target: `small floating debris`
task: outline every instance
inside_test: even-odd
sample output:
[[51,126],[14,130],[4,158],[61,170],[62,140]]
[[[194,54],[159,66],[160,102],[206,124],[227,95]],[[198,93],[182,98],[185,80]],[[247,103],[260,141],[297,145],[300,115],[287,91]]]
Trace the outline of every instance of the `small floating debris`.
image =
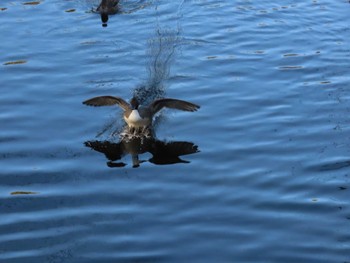
[[25,60],[19,60],[15,61],[6,62],[2,65],[9,65],[24,64],[28,62]]
[[254,51],[254,54],[265,54],[265,51],[263,50],[258,50]]
[[303,69],[303,67],[301,66],[282,66],[278,68],[281,70],[296,70]]
[[69,10],[65,10],[65,12],[70,13],[71,12],[75,12],[77,10],[75,9],[67,9]]
[[320,84],[326,85],[327,84],[331,84],[331,81],[320,81]]
[[263,14],[267,14],[269,12],[266,10],[260,10],[259,13]]
[[209,60],[218,58],[216,57],[218,56],[207,56],[208,61]]
[[299,56],[299,54],[293,53],[289,53],[287,54],[282,55],[285,57],[292,57]]
[[266,53],[266,51],[264,50],[245,50],[241,52],[244,54],[253,55],[251,54],[258,55],[262,55]]
[[318,199],[316,198],[312,198],[312,202],[318,202]]
[[8,9],[6,8],[0,8],[0,11],[4,11]]
[[348,187],[341,186],[340,185],[339,190],[346,190],[347,188]]
[[37,5],[41,3],[40,1],[34,1],[30,2],[24,2],[23,5]]
[[11,195],[29,195],[38,194],[37,192],[27,191],[14,191],[16,192],[11,192]]
[[85,41],[80,43],[82,45],[94,45],[99,43],[99,41]]

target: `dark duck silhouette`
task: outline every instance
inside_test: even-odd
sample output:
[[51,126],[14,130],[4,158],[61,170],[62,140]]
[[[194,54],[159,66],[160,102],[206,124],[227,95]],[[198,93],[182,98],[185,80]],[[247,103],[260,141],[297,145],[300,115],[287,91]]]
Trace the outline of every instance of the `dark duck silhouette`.
[[192,112],[196,111],[201,107],[193,103],[177,99],[167,98],[158,99],[146,106],[139,104],[138,100],[134,97],[130,100],[130,104],[123,99],[119,97],[109,96],[100,96],[89,99],[83,102],[83,104],[91,106],[104,106],[117,105],[124,110],[124,119],[129,127],[129,131],[143,131],[148,128],[152,129],[152,123],[154,115],[162,109],[165,108],[175,109],[179,110]]
[[[161,141],[153,137],[149,138],[143,138],[135,137],[130,140],[122,140],[117,143],[106,141],[86,141],[84,145],[96,151],[104,154],[109,161],[106,163],[110,167],[123,167],[127,165],[126,163],[120,161],[124,156],[131,155],[132,159],[132,167],[135,168],[140,166],[144,162],[148,162],[157,165],[167,165],[181,163],[189,163],[189,161],[181,159],[180,156],[194,154],[199,152],[198,146],[191,142],[181,141],[177,141],[169,142]],[[141,157],[147,157],[142,155],[148,152],[153,156],[147,160],[140,160]]]
[[102,25],[105,27],[107,26],[108,18],[109,15],[116,14],[118,11],[118,6],[119,0],[102,0],[100,4],[97,8],[96,10],[101,16]]

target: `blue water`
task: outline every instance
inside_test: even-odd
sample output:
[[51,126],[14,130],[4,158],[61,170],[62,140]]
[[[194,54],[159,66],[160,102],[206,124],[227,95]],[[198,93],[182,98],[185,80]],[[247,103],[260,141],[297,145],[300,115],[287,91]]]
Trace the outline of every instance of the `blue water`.
[[[109,17],[108,26],[103,28],[99,14],[93,13],[99,2],[91,0],[41,1],[29,4],[24,1],[2,0],[0,4],[0,29],[1,37],[0,72],[0,262],[272,262],[339,263],[350,262],[350,198],[349,73],[350,43],[349,2],[344,0],[268,1],[189,0],[177,1],[121,0],[119,13]],[[119,156],[113,149],[119,149],[123,121],[119,107],[94,108],[83,105],[83,101],[95,96],[112,95],[128,99],[137,93],[147,101],[160,96],[182,99],[201,105],[199,112],[163,111],[156,121],[155,134],[160,146],[139,154],[140,166],[133,168],[132,156],[125,151]],[[166,157],[179,149],[171,147],[164,151],[164,144],[182,148],[186,143],[193,151],[159,165],[153,158],[154,150],[158,151],[157,157]],[[87,142],[95,142],[101,147],[112,145],[113,160],[101,152],[86,146]]]

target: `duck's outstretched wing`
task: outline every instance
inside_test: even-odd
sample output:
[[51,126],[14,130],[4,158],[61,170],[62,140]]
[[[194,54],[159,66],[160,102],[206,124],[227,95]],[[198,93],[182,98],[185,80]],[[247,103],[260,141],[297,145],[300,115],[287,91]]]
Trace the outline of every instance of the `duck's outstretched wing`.
[[157,113],[159,111],[163,108],[165,107],[168,108],[180,110],[194,112],[192,111],[197,111],[200,107],[200,106],[193,103],[181,100],[176,99],[164,98],[165,99],[160,99],[156,100],[150,105],[150,109],[151,109],[153,114]]
[[125,111],[131,109],[131,106],[123,99],[119,97],[109,96],[99,96],[87,100],[83,102],[83,104],[91,106],[109,106],[117,104],[119,106]]

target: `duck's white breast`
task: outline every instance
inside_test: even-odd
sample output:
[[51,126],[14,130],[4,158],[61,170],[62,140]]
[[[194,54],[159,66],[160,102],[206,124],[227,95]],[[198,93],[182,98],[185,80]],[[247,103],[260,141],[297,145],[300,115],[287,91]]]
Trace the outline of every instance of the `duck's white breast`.
[[148,126],[150,123],[150,119],[148,118],[142,118],[139,113],[138,110],[132,110],[132,111],[128,117],[129,118],[125,118],[125,119],[129,126],[139,127],[144,126]]
[[133,122],[137,122],[142,121],[142,119],[140,115],[139,114],[138,110],[132,110],[131,114],[130,112],[129,118],[128,116],[129,121]]

